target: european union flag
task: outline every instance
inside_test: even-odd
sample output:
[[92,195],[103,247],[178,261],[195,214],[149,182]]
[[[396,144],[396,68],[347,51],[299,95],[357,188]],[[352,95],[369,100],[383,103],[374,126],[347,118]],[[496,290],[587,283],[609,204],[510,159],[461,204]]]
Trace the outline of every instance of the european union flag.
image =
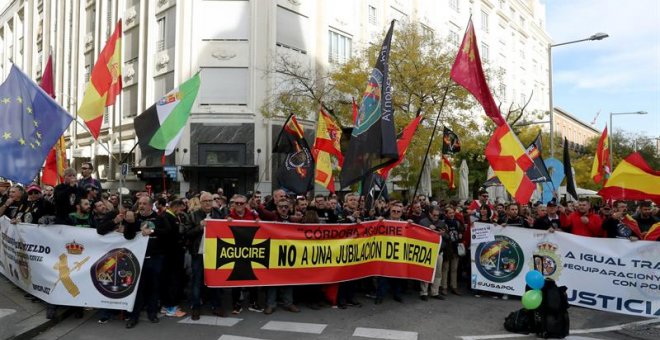
[[9,75],[5,81],[0,87],[0,176],[13,181],[25,184],[30,183],[38,174],[50,150],[74,118],[61,107],[35,83],[17,67],[13,65]]

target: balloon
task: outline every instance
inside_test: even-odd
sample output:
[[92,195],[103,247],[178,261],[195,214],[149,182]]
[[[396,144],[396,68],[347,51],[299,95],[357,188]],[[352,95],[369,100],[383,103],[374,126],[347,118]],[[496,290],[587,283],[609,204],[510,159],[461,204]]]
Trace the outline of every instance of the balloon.
[[537,308],[541,305],[542,299],[542,293],[540,290],[534,289],[536,290],[530,290],[526,292],[525,293],[522,298],[522,303],[525,309],[529,310],[533,310]]
[[527,273],[525,277],[526,284],[533,289],[537,290],[543,288],[545,279],[544,278],[542,273],[536,270],[532,270]]

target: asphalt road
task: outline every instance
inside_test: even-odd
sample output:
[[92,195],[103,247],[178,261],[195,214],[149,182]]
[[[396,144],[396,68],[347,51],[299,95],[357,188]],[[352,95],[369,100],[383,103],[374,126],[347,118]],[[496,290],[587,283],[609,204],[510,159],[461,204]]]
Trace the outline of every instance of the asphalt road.
[[[96,311],[86,311],[83,319],[69,318],[40,335],[35,339],[113,339],[142,339],[231,340],[338,339],[387,339],[396,340],[433,339],[463,339],[467,340],[507,338],[534,339],[535,337],[509,333],[503,329],[504,318],[508,313],[521,307],[521,302],[515,298],[507,301],[485,297],[477,298],[470,295],[457,296],[451,295],[444,301],[433,300],[421,301],[413,291],[404,296],[404,303],[399,303],[387,298],[381,305],[375,305],[371,299],[361,296],[362,307],[350,307],[345,310],[329,308],[314,310],[301,306],[301,313],[293,313],[278,309],[271,316],[244,310],[240,315],[231,315],[226,318],[217,318],[206,311],[201,320],[195,322],[186,317],[180,318],[162,317],[159,324],[151,324],[145,316],[135,328],[126,330],[124,321],[112,320],[106,324],[98,324]],[[567,339],[660,339],[660,319],[649,319],[572,307],[569,310],[571,318],[571,335]]]

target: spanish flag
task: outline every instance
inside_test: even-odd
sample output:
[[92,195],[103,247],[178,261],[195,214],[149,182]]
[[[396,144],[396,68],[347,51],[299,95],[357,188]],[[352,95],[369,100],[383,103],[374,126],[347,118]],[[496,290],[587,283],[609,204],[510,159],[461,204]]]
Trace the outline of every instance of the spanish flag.
[[660,222],[653,224],[649,230],[644,236],[644,240],[653,241],[660,241]]
[[515,200],[520,203],[528,203],[536,186],[525,173],[533,165],[533,161],[525,151],[517,137],[511,130],[508,124],[503,124],[496,129],[485,150],[485,155],[496,175],[500,180],[502,184]]
[[87,86],[82,103],[78,111],[78,115],[84,120],[92,135],[96,139],[99,135],[103,119],[104,108],[114,104],[117,96],[121,91],[122,87],[121,70],[121,44],[122,24],[121,20],[119,20],[113,33],[108,40],[105,46],[101,52],[95,65],[91,73],[90,80]]
[[470,92],[483,107],[487,116],[489,116],[497,126],[507,124],[493,98],[485,78],[477,45],[477,41],[472,20],[470,19],[461,45],[450,73],[450,78]]
[[411,120],[408,124],[403,130],[397,137],[397,148],[399,156],[397,161],[377,170],[376,173],[382,177],[383,179],[387,179],[391,170],[397,166],[403,161],[408,148],[417,129],[420,122],[423,118],[423,115],[418,115],[415,119]]
[[605,199],[609,199],[616,200],[620,199],[625,200],[645,200],[649,199],[660,204],[660,172],[652,169],[637,151],[624,159],[615,169],[598,194]]
[[[63,172],[66,166],[66,157],[64,136],[61,136],[58,140],[55,145],[50,151],[46,159],[46,162],[43,169],[41,183],[53,186],[63,182]],[[54,87],[54,81],[52,65],[52,56],[49,56],[47,63],[44,69],[42,78],[39,86],[49,95],[53,98],[55,98]]]
[[327,188],[331,193],[335,193],[331,155],[337,159],[339,169],[343,166],[344,159],[340,147],[340,142],[342,131],[338,125],[322,108],[318,114],[317,130],[314,145],[312,151],[312,155],[316,164],[315,171],[315,182]]
[[453,168],[451,163],[448,158],[444,155],[442,155],[441,172],[441,176],[440,174],[441,179],[446,180],[448,183],[449,189],[453,190],[455,189],[454,174]]
[[610,155],[608,134],[606,126],[598,142],[596,152],[593,163],[591,172],[591,176],[595,183],[598,184],[605,178],[609,177],[611,170]]

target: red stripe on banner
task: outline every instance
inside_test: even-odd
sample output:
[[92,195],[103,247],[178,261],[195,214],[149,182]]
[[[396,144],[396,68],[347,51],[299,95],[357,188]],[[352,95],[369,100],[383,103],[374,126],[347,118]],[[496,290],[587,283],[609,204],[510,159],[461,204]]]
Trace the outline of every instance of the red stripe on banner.
[[397,278],[406,278],[424,281],[433,276],[433,268],[415,265],[385,261],[373,261],[368,263],[339,267],[330,267],[287,269],[253,269],[257,280],[247,280],[227,281],[232,269],[204,269],[204,283],[210,287],[237,287],[260,286],[299,285],[333,283],[358,279],[373,276],[379,276]]
[[207,220],[206,238],[213,238],[231,239],[235,237],[228,226],[259,227],[254,237],[255,239],[316,240],[323,240],[350,239],[362,237],[385,236],[404,236],[408,238],[434,243],[438,243],[438,235],[426,228],[412,223],[388,220],[363,222],[359,224],[305,224],[270,222],[236,221],[229,222],[225,220]]

